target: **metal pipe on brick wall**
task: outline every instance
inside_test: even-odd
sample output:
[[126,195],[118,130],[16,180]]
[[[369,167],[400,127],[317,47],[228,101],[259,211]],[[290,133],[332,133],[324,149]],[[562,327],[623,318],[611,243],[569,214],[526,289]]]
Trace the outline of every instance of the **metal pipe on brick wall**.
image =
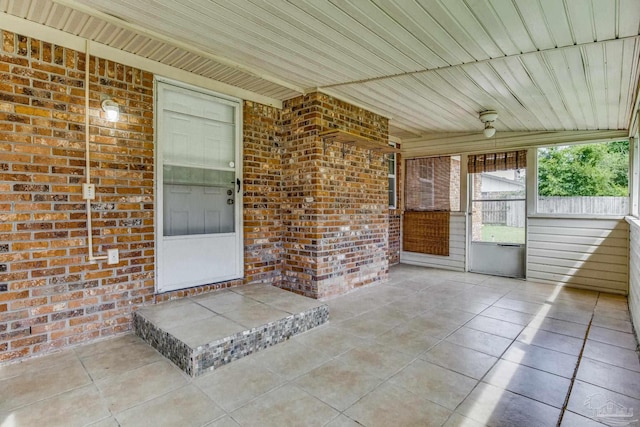
[[[90,161],[90,120],[89,116],[90,92],[89,84],[90,86],[90,42],[87,38],[85,46],[85,167],[86,183],[91,184]],[[91,206],[91,199],[86,197],[85,199],[86,205],[88,258],[89,262],[108,259],[108,256],[94,256],[93,249],[92,227]]]

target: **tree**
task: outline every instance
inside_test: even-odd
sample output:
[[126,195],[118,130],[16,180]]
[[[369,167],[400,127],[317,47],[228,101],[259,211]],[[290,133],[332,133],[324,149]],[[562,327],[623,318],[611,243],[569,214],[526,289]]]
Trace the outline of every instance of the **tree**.
[[616,142],[575,145],[540,149],[538,153],[538,192],[540,196],[628,196],[628,167],[629,145],[628,141],[614,141]]

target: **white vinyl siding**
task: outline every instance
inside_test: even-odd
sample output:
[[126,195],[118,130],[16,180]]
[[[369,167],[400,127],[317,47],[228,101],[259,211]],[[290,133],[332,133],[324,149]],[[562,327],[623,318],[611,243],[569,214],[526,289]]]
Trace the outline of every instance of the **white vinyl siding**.
[[451,213],[450,222],[450,249],[449,256],[442,256],[422,254],[401,251],[401,263],[436,268],[459,271],[465,271],[466,243],[466,213]]
[[640,340],[640,221],[637,219],[629,220],[630,224],[630,257],[629,261],[630,267],[630,275],[628,300],[630,312],[634,326],[635,326],[636,337]]
[[552,283],[563,283],[570,286],[622,294],[626,294],[628,290],[629,270],[629,225],[622,219],[593,219],[573,218],[569,219],[530,217],[528,221],[527,274],[528,280]]

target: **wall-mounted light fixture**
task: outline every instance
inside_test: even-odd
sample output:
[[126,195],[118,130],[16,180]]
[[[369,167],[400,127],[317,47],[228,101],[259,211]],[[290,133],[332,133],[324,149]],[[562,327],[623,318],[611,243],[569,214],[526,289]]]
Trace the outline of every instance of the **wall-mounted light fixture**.
[[101,106],[106,115],[106,119],[110,121],[116,121],[119,119],[120,111],[119,106],[112,98],[106,97],[101,101]]
[[493,110],[488,110],[479,113],[479,118],[481,122],[485,124],[485,127],[483,133],[486,138],[490,138],[495,135],[496,129],[492,126],[498,116],[497,112]]

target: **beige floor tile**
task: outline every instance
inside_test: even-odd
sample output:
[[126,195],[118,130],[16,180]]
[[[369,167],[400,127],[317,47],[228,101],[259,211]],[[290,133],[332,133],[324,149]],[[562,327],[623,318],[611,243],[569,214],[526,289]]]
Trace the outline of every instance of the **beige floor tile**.
[[565,411],[563,415],[560,427],[602,427],[606,425],[589,418],[585,417],[574,413],[570,411]]
[[291,316],[290,314],[284,311],[276,309],[270,306],[263,304],[259,304],[254,306],[240,308],[236,310],[231,311],[224,314],[225,317],[247,328],[254,328],[281,319]]
[[381,321],[376,321],[374,316],[370,316],[366,313],[338,322],[332,324],[334,326],[343,330],[349,333],[365,339],[372,339],[388,331],[393,327]]
[[495,303],[494,306],[500,308],[507,309],[529,314],[536,315],[541,312],[541,311],[544,306],[544,300],[540,303],[535,302],[531,302],[527,300],[527,296],[520,293],[510,293]]
[[446,341],[484,353],[488,354],[495,357],[499,357],[509,346],[512,342],[512,340],[484,332],[464,327],[463,327],[445,339]]
[[502,308],[495,306],[493,306],[480,313],[484,316],[521,325],[526,326],[533,317],[533,315],[526,313],[508,309]]
[[73,350],[65,350],[40,357],[36,357],[16,363],[6,364],[0,366],[0,380],[3,380],[21,375],[52,368],[52,367],[61,365],[68,366],[78,362],[78,358],[76,354]]
[[504,360],[500,360],[489,372],[483,380],[483,381],[496,386],[547,404],[559,408],[563,407],[571,383],[570,379],[558,376],[519,364]]
[[632,350],[636,350],[638,345],[635,336],[629,333],[621,332],[595,326],[592,326],[589,331],[588,339],[597,341],[621,347]]
[[326,425],[325,427],[362,427],[362,425],[357,423],[344,415],[341,415],[336,418],[327,424]]
[[23,374],[0,381],[0,412],[6,412],[53,396],[71,390],[90,384],[91,379],[77,358],[73,357],[68,365],[56,365],[39,370],[33,369]]
[[630,320],[630,316],[629,311],[627,306],[623,309],[605,308],[607,307],[596,306],[594,313],[597,316],[603,316],[620,320]]
[[269,371],[249,358],[244,358],[215,370],[194,380],[194,384],[198,387],[224,409],[228,411],[234,410],[251,400],[283,384],[283,378]]
[[480,284],[491,279],[491,277],[486,275],[475,273],[463,272],[465,273],[454,273],[450,279],[458,282],[476,285]]
[[94,381],[111,375],[117,375],[144,365],[158,361],[163,360],[163,356],[150,346],[143,342],[137,341],[110,351],[105,351],[81,358],[83,364],[89,374]]
[[574,308],[570,306],[564,306],[560,303],[555,303],[545,315],[546,317],[561,320],[588,325],[591,321],[593,313],[593,309],[578,308]]
[[442,427],[485,427],[485,423],[480,423],[476,421],[456,413],[453,413]]
[[282,377],[290,380],[304,374],[321,365],[331,359],[331,356],[318,349],[312,349],[301,344],[294,340],[290,340],[257,353],[252,356],[253,361]]
[[633,328],[632,323],[628,320],[623,320],[605,316],[595,315],[592,324],[595,326],[601,327],[618,331],[620,332],[633,333]]
[[410,362],[414,356],[399,351],[395,348],[383,346],[376,344],[368,344],[355,347],[337,358],[342,363],[357,370],[382,379],[386,379],[396,373]]
[[495,357],[445,341],[443,341],[420,357],[430,362],[451,370],[476,379],[481,379],[491,368],[498,359]]
[[489,333],[511,339],[515,339],[520,333],[523,330],[524,326],[500,320],[480,315],[468,321],[464,326],[469,328]]
[[384,324],[387,329],[390,329],[406,322],[415,317],[416,315],[398,310],[388,305],[387,305],[362,314],[358,317],[363,320],[370,320],[377,323],[380,322]]
[[214,316],[194,321],[175,328],[171,328],[166,331],[192,348],[195,348],[246,330],[247,328],[221,315],[214,315]]
[[372,375],[354,365],[334,359],[302,376],[295,381],[295,385],[301,388],[339,411],[343,411],[349,407],[363,396],[372,390],[383,381],[380,378]]
[[330,324],[325,324],[304,333],[292,337],[291,341],[299,343],[305,346],[319,351],[329,356],[333,357],[343,353],[357,346],[368,343],[369,341],[348,333]]
[[426,314],[428,315],[420,315],[406,323],[407,328],[416,330],[428,336],[441,339],[446,337],[458,329],[462,325],[459,321],[442,318],[438,319],[436,315]]
[[[459,307],[460,310],[463,311],[473,314],[479,314],[486,310],[486,309],[490,307],[491,306],[483,303],[472,301],[467,301],[469,302],[462,303]],[[460,297],[463,298],[465,297]]]
[[436,365],[423,360],[416,360],[390,379],[389,383],[407,390],[417,395],[447,408],[453,410],[460,404],[476,385],[478,381],[469,377],[460,374]]
[[[532,292],[524,287],[520,287],[509,292],[505,295],[505,300],[511,300],[520,301],[522,305],[515,303],[511,309],[528,313],[535,314],[546,304],[550,303],[549,298],[549,293]],[[505,308],[511,308],[509,307],[504,307],[504,302],[499,305]]]
[[11,412],[7,419],[3,420],[0,415],[0,425],[5,426],[35,426],[44,425],[48,427],[61,426],[82,426],[102,420],[111,415],[101,398],[98,390],[93,383],[79,388],[59,394],[44,400],[39,401]]
[[422,300],[414,298],[406,298],[397,300],[390,304],[389,306],[396,310],[401,311],[408,314],[412,316],[416,316],[425,312],[432,308],[433,304],[430,302],[426,302]]
[[537,346],[515,341],[504,354],[502,358],[506,360],[567,378],[572,378],[578,361],[578,356],[574,356]]
[[598,307],[621,310],[627,310],[628,308],[627,301],[625,297],[621,295],[618,295],[601,293],[597,303]]
[[323,303],[317,300],[297,295],[290,292],[292,296],[285,298],[276,300],[267,304],[274,308],[291,314],[298,314],[312,309],[324,305]]
[[229,416],[227,415],[206,425],[206,427],[240,427],[240,425],[234,420]]
[[393,348],[399,351],[415,357],[436,345],[442,339],[429,336],[422,330],[418,327],[412,327],[407,324],[402,324],[375,338],[375,342],[381,345]]
[[245,308],[259,304],[259,302],[253,299],[244,296],[228,289],[219,291],[190,298],[190,299],[200,305],[201,305],[218,314],[223,314],[227,312],[242,308]]
[[410,299],[414,297],[418,291],[402,287],[395,286],[390,286],[386,284],[379,284],[371,287],[367,290],[368,295],[372,296],[379,299],[381,301],[385,301],[392,304],[396,301],[406,299]]
[[120,427],[119,423],[116,420],[113,416],[109,417],[101,420],[91,424],[86,425],[86,427]]
[[452,412],[445,408],[422,398],[407,390],[388,383],[384,383],[348,409],[344,414],[361,425],[368,427],[411,426],[441,426]]
[[576,356],[580,354],[582,347],[583,341],[580,339],[550,332],[544,330],[528,327],[523,330],[517,340],[526,344],[530,344]]
[[327,301],[328,304],[338,301],[342,304],[348,306],[350,311],[356,311],[360,314],[376,309],[388,304],[390,301],[381,300],[374,296],[368,295],[367,289],[360,289],[343,296],[341,296],[336,299]]
[[193,385],[187,385],[183,387],[129,409],[115,415],[121,427],[128,427],[147,426],[151,427],[160,426],[195,426],[201,426],[208,422],[220,418],[226,413],[217,405],[204,393]]
[[603,362],[616,366],[638,372],[640,372],[640,362],[638,352],[607,344],[592,340],[587,340],[583,352],[583,357],[585,357]]
[[169,362],[163,360],[143,366],[119,375],[110,376],[95,382],[112,413],[120,412],[185,385],[188,378],[179,369]]
[[467,311],[459,310],[459,303],[454,298],[454,302],[448,308],[447,304],[443,304],[438,306],[426,314],[423,314],[422,317],[429,317],[436,320],[441,319],[445,319],[448,321],[455,322],[459,325],[463,325],[475,317],[475,315]]
[[95,342],[77,347],[73,350],[80,358],[83,358],[94,355],[99,353],[117,351],[122,348],[135,344],[144,343],[144,341],[133,333],[127,333],[127,334],[100,340]]
[[269,303],[290,296],[292,293],[274,286],[265,284],[258,284],[254,285],[246,285],[233,288],[230,289],[231,291],[251,298],[264,303]]
[[254,426],[263,427],[310,426],[323,426],[338,415],[337,411],[301,389],[293,385],[287,384],[260,397],[250,402],[230,415],[243,426],[248,427]]
[[573,386],[568,404],[567,409],[588,418],[597,420],[598,412],[610,404],[615,407],[620,406],[627,410],[633,411],[633,420],[637,419],[640,412],[640,401],[624,395],[578,380],[576,380]]
[[196,321],[210,317],[213,313],[208,309],[190,300],[179,300],[142,308],[139,311],[140,315],[152,322],[157,327],[166,330]]
[[583,358],[580,363],[576,378],[582,381],[611,390],[618,393],[629,396],[636,399],[640,399],[640,372],[632,371],[587,358]]
[[469,311],[464,309],[467,304],[481,304],[486,306],[487,308],[495,303],[501,299],[501,294],[496,293],[489,290],[488,291],[475,289],[464,294],[458,296],[454,299],[459,303],[457,307],[460,310]]
[[350,301],[348,302],[341,298],[337,298],[331,300],[325,301],[329,308],[329,322],[334,325],[345,320],[350,319],[359,315],[367,311],[368,310],[359,305],[355,305]]
[[526,282],[522,279],[509,278],[505,277],[490,276],[478,286],[494,288],[501,290],[515,290],[521,288]]
[[529,328],[534,328],[569,336],[583,340],[585,338],[588,325],[580,323],[570,322],[540,315],[534,318],[528,325]]
[[560,415],[560,409],[550,406],[486,383],[481,383],[455,411],[478,422],[492,426],[502,427],[511,426],[556,426]]

